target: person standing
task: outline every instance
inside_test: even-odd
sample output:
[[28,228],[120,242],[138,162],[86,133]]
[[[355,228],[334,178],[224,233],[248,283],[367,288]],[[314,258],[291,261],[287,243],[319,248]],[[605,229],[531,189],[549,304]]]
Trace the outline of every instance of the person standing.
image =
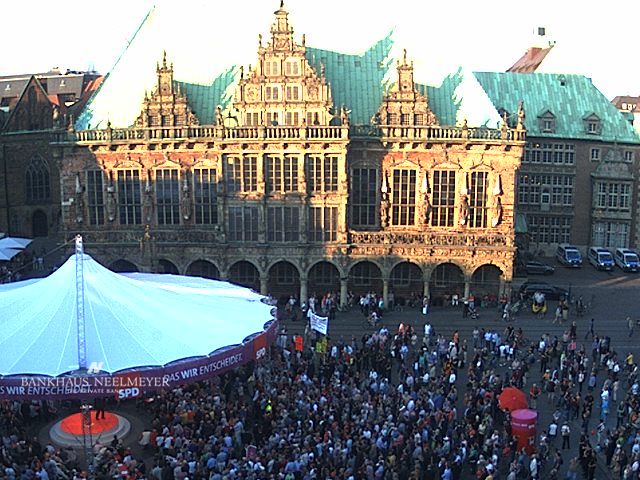
[[586,340],[589,336],[590,334],[592,341],[595,335],[595,325],[594,327],[595,319],[593,318],[591,318],[589,328],[585,335],[584,339]]
[[630,318],[632,317],[627,317],[626,322],[627,322],[628,332],[628,337],[632,337],[632,336],[634,332],[634,321]]
[[561,450],[567,449],[570,449],[570,438],[571,430],[569,425],[568,422],[564,422],[564,423],[561,428],[562,444]]

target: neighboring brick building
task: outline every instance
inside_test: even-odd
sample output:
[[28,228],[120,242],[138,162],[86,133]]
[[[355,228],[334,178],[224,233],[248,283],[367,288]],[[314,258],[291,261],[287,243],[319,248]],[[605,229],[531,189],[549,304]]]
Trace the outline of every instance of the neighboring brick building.
[[572,243],[584,248],[594,245],[610,248],[636,246],[640,245],[640,235],[637,214],[638,155],[640,151],[640,139],[626,118],[598,91],[589,78],[579,75],[540,73],[476,73],[477,78],[500,113],[507,116],[513,126],[517,105],[523,101],[527,108],[526,126],[527,140],[522,164],[517,176],[516,210],[526,215],[532,252],[542,251],[551,255],[558,243]]
[[60,232],[60,180],[58,159],[50,146],[53,132],[68,125],[79,112],[103,78],[94,73],[87,73],[51,71],[43,74],[7,76],[0,77],[0,170],[3,180],[0,184],[0,228],[3,233],[33,237],[43,237]]
[[[112,71],[76,123],[76,131],[60,130],[54,145],[62,168],[62,218],[67,235],[82,232],[88,253],[115,270],[151,270],[228,279],[275,295],[338,292],[344,302],[349,290],[360,293],[372,290],[401,297],[429,295],[438,300],[447,294],[496,293],[510,289],[514,257],[514,179],[523,151],[525,136],[523,109],[513,125],[492,129],[500,120],[476,80],[460,71],[435,88],[416,84],[406,53],[393,65],[388,37],[360,56],[307,47],[304,37],[297,43],[284,8],[276,10],[270,38],[264,46],[260,37],[253,68],[229,67],[206,84],[183,80],[189,72],[179,72],[160,51],[154,80],[147,78],[151,71]],[[476,115],[467,121],[461,91],[474,96],[469,104],[487,106],[487,116]],[[144,77],[147,82],[137,107],[128,100],[142,91],[135,79]],[[140,68],[141,62],[125,59],[120,64]]]

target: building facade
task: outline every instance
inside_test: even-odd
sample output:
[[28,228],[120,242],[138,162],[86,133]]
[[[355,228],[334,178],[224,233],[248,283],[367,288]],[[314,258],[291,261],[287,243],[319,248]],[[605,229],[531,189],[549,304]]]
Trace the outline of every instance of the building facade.
[[225,279],[277,296],[293,294],[302,298],[338,291],[344,303],[350,291],[356,294],[374,291],[397,299],[430,295],[436,302],[452,294],[497,294],[509,291],[515,255],[514,230],[515,174],[524,151],[525,134],[523,106],[514,112],[515,122],[495,129],[459,124],[442,124],[426,89],[413,81],[413,66],[405,54],[395,65],[393,84],[378,101],[371,121],[353,123],[350,103],[334,104],[334,87],[327,79],[336,74],[309,52],[304,37],[297,43],[285,9],[277,9],[268,42],[259,41],[255,65],[240,70],[229,107],[217,107],[210,123],[188,94],[189,89],[174,80],[174,70],[165,55],[156,67],[157,85],[144,98],[136,122],[128,128],[76,129],[58,130],[52,146],[61,169],[62,222],[66,236],[82,232],[89,253],[114,270],[158,271]]
[[637,173],[640,142],[637,134],[627,120],[596,88],[587,77],[579,75],[564,75],[541,73],[482,73],[475,74],[499,111],[515,122],[514,112],[519,101],[527,105],[527,139],[521,165],[516,178],[516,211],[526,216],[530,253],[552,255],[559,243],[572,243],[585,250],[590,246],[599,246],[611,249],[622,247],[637,247],[640,243],[637,216]]

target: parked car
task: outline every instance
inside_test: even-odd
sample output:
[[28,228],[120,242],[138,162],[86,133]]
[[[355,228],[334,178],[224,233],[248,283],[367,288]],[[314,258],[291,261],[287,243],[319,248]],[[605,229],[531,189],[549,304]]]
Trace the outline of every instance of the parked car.
[[578,248],[572,245],[566,244],[561,244],[557,246],[556,254],[556,258],[559,263],[563,265],[568,267],[579,268],[582,266],[582,256]]
[[614,267],[614,260],[612,255],[610,251],[602,247],[591,247],[588,251],[588,258],[589,262],[592,266],[598,270],[611,271]]
[[624,248],[617,248],[614,254],[614,260],[617,266],[621,269],[626,272],[638,272],[640,269],[640,260],[637,253],[633,250]]
[[526,297],[532,297],[537,292],[544,293],[546,300],[557,300],[569,298],[569,293],[566,289],[543,282],[525,282],[518,291]]
[[553,274],[555,270],[553,266],[551,266],[539,261],[528,261],[525,265],[525,270],[527,274],[532,275],[549,275]]

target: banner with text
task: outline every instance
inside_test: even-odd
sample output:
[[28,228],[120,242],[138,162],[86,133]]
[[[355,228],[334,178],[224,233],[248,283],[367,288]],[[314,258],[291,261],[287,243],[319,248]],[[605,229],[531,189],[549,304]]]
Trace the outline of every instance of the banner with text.
[[20,400],[41,399],[54,400],[77,399],[89,399],[112,396],[121,399],[137,397],[148,391],[176,388],[185,384],[205,380],[263,357],[266,349],[276,339],[278,322],[272,321],[263,332],[238,345],[234,345],[217,351],[208,356],[179,361],[160,367],[142,368],[114,374],[88,374],[53,377],[36,375],[30,376],[14,376],[0,377],[0,400]]
[[316,331],[324,335],[327,335],[328,327],[328,317],[323,317],[319,316],[312,312],[310,315],[310,323],[311,329]]

